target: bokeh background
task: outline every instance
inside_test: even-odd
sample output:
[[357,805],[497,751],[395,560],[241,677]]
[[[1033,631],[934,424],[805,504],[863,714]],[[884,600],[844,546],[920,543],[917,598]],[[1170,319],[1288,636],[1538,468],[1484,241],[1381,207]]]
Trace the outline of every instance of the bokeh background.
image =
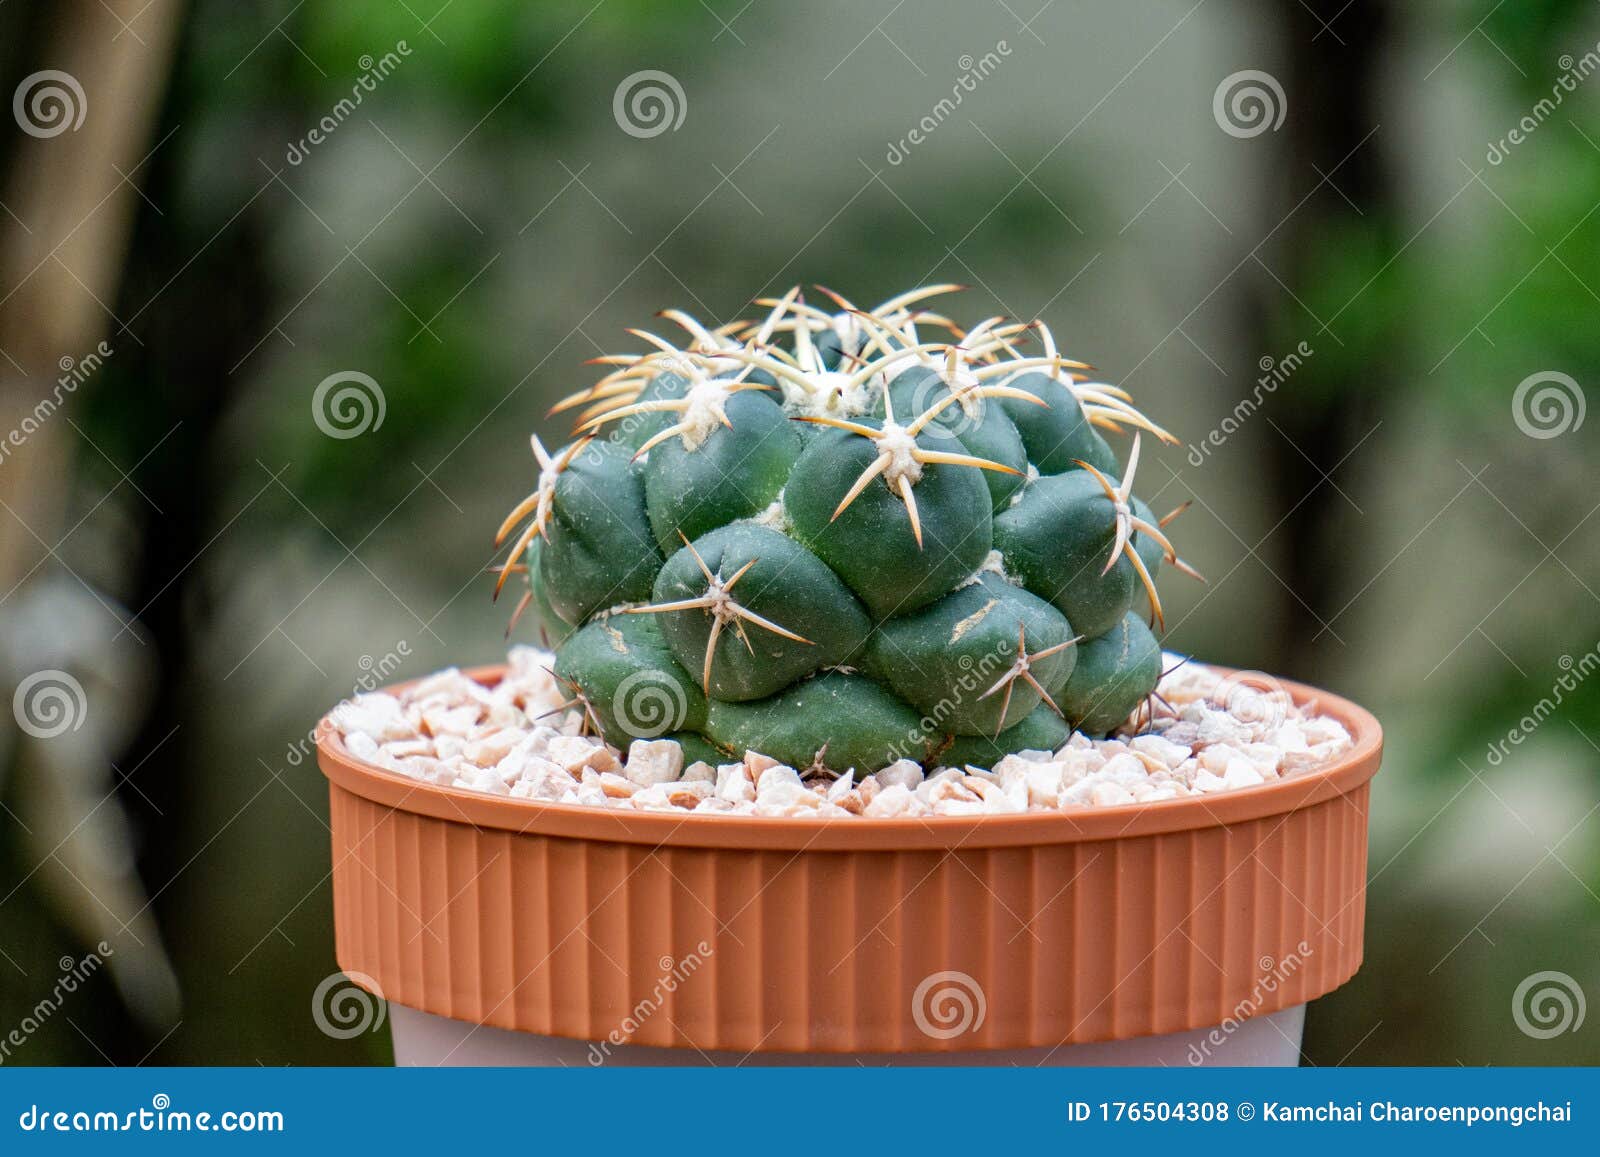
[[[333,971],[325,788],[305,740],[319,714],[377,670],[398,677],[501,655],[508,607],[489,605],[492,530],[533,479],[528,431],[559,439],[548,404],[593,378],[582,359],[634,345],[621,332],[670,304],[718,322],[749,314],[752,297],[818,281],[869,301],[932,279],[967,283],[960,316],[1040,317],[1190,444],[1150,456],[1142,474],[1157,510],[1193,498],[1178,541],[1211,584],[1165,583],[1172,648],[1325,685],[1376,710],[1390,740],[1374,796],[1367,966],[1309,1014],[1307,1064],[1600,1062],[1600,1015],[1547,1039],[1519,1030],[1512,997],[1527,976],[1554,970],[1600,1000],[1600,418],[1581,422],[1600,372],[1600,13],[1593,1],[1084,4],[1066,0],[546,0],[57,0],[0,5],[0,94],[16,94],[0,154],[0,425],[14,432],[0,461],[0,688],[8,696],[42,670],[68,671],[84,692],[62,734],[0,711],[0,1035],[31,1022],[5,1063],[368,1063],[388,1060],[387,1033],[329,1037],[310,1014],[315,991]],[[345,438],[313,396],[332,374],[373,381],[384,403]],[[613,107],[619,85],[644,70],[669,74],[670,125],[636,123]],[[45,69],[69,74],[82,123],[50,126],[21,96]],[[94,952],[99,961],[48,1016],[36,1006]]]

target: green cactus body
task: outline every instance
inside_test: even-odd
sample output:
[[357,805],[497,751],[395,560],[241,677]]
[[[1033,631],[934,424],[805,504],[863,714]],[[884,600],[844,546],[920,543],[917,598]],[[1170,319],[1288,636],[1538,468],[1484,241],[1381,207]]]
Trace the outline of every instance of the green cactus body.
[[1066,743],[1072,732],[1067,723],[1048,707],[1041,704],[1014,725],[997,735],[958,735],[935,757],[938,764],[955,767],[974,766],[989,768],[1007,755],[1022,751],[1055,751]]
[[655,580],[654,607],[682,607],[655,613],[666,641],[683,667],[700,674],[707,693],[718,700],[741,701],[766,697],[824,667],[847,663],[872,627],[866,611],[834,572],[802,546],[778,531],[747,522],[714,529],[670,558]]
[[1121,725],[1155,688],[1161,673],[1162,653],[1159,643],[1141,619],[1130,613],[1113,629],[1080,645],[1077,664],[1059,702],[1069,722],[1088,735],[1102,735]]
[[864,775],[903,758],[924,762],[940,745],[941,735],[928,728],[915,710],[877,682],[856,674],[830,671],[792,685],[775,696],[748,702],[712,701],[705,732],[713,742],[737,751],[754,750],[800,769],[818,762],[830,768],[855,769]]
[[535,536],[529,545],[524,556],[526,560],[529,588],[529,597],[526,612],[528,617],[526,621],[534,636],[545,649],[556,650],[574,633],[575,628],[563,620],[550,602],[547,589],[540,571],[543,540]]
[[[614,433],[615,439],[630,450],[637,450],[652,437],[672,423],[670,412],[650,411],[631,416],[616,427]],[[690,382],[686,375],[670,370],[664,370],[650,379],[638,397],[638,401],[662,401],[683,398],[689,390]]]
[[1047,404],[1041,407],[1013,399],[1005,400],[1000,404],[1013,421],[1030,461],[1043,474],[1058,474],[1073,470],[1080,459],[1111,474],[1118,470],[1115,454],[1087,418],[1081,405],[1068,388],[1043,372],[1024,372],[1008,380],[1007,385],[1027,391]]
[[[1048,695],[1054,698],[1064,687],[1077,659],[1067,619],[1048,603],[991,573],[982,573],[976,581],[957,589],[922,610],[884,622],[871,637],[866,668],[943,729],[961,735],[993,735],[1020,722]],[[1019,670],[1018,659],[1023,653],[1033,657]]]
[[[666,737],[682,744],[686,761],[721,762],[753,749],[795,767],[871,772],[903,757],[936,766],[990,766],[1010,752],[1059,749],[1075,727],[1095,735],[1122,726],[1157,685],[1162,649],[1136,610],[1162,622],[1153,576],[1162,565],[1191,574],[1145,503],[1132,494],[1143,432],[1171,441],[1114,387],[1075,381],[1046,327],[991,319],[966,332],[918,303],[953,286],[911,291],[864,312],[827,290],[840,314],[807,305],[796,286],[763,322],[707,328],[677,310],[663,313],[693,336],[686,350],[638,330],[652,351],[603,359],[617,370],[556,408],[579,408],[581,440],[552,456],[534,439],[540,481],[500,528],[502,539],[527,519],[507,561],[526,563],[528,589],[521,604],[538,639],[557,649],[554,669],[592,725],[614,744]],[[1135,432],[1123,466],[1098,429]],[[1038,329],[1046,356],[1026,358],[1013,347]]]
[[[934,421],[958,439],[970,453],[999,463],[1015,470],[1015,474],[986,470],[982,476],[989,489],[995,512],[1002,510],[1026,480],[1028,458],[1021,436],[1000,399],[973,397],[963,400],[958,400],[944,409]],[[919,366],[901,372],[892,379],[889,386],[890,399],[896,414],[917,416],[952,392],[937,370]],[[884,416],[881,403],[873,409],[875,418]]]
[[720,748],[702,734],[695,732],[673,732],[659,738],[677,742],[682,747],[684,767],[700,762],[715,766],[737,757],[730,749]]
[[581,625],[595,613],[618,604],[647,598],[662,560],[647,514],[643,471],[623,446],[596,440],[579,452],[555,482],[552,515],[540,559],[540,575],[551,607],[569,624]]
[[670,556],[683,542],[736,519],[759,514],[778,497],[800,452],[800,439],[782,407],[763,393],[748,391],[729,396],[722,405],[727,426],[718,421],[698,440],[677,436],[667,438],[650,451],[645,469],[645,489],[649,520],[661,549]]
[[1104,570],[1115,535],[1115,509],[1095,478],[1085,471],[1043,476],[1030,482],[1019,501],[995,518],[995,541],[1009,566],[1029,590],[1053,603],[1081,633],[1092,637],[1110,629],[1131,609],[1136,581],[1135,569],[1124,555],[1119,555],[1108,572]]
[[580,706],[585,706],[605,737],[624,746],[634,738],[654,739],[673,732],[702,732],[707,720],[707,701],[698,684],[678,662],[663,638],[658,624],[652,617],[614,614],[593,620],[575,633],[558,651],[553,671],[581,694]]
[[[975,572],[992,548],[991,503],[988,490],[974,469],[928,464],[911,488],[917,503],[923,541],[918,543],[905,500],[876,479],[844,511],[834,514],[855,480],[873,464],[879,453],[871,441],[848,431],[830,429],[813,439],[797,461],[785,491],[785,505],[797,538],[840,574],[877,619],[912,611],[939,598]],[[917,444],[933,450],[965,452],[965,447],[953,436],[931,425],[915,438]],[[870,418],[861,424],[878,428]]]

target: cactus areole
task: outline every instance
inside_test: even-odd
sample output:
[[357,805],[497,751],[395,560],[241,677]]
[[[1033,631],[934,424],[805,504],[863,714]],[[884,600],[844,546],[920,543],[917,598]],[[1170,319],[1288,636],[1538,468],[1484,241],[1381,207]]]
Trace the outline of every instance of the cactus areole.
[[[710,328],[676,309],[661,314],[687,335],[679,344],[637,329],[644,352],[600,357],[607,376],[554,407],[577,418],[572,442],[553,452],[533,438],[537,482],[501,525],[498,541],[514,540],[495,589],[517,573],[527,581],[514,617],[555,653],[554,669],[588,729],[623,748],[636,739],[677,739],[691,762],[759,752],[796,767],[865,774],[905,758],[932,765],[991,764],[1012,751],[1058,748],[1074,729],[1102,735],[1149,708],[1161,671],[1162,606],[1153,580],[1162,564],[1190,573],[1148,506],[1133,494],[1144,438],[1173,441],[1115,386],[1091,381],[1086,364],[1063,357],[1046,325],[991,318],[966,331],[923,303],[958,287],[936,284],[862,310],[825,288],[822,309],[795,290],[760,302],[764,317]],[[1121,460],[1104,435],[1132,436]]]

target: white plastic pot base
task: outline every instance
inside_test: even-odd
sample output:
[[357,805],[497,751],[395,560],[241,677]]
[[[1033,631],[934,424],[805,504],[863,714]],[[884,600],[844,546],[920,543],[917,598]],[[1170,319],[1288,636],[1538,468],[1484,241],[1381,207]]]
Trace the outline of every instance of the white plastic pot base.
[[530,1034],[458,1021],[392,1003],[388,1006],[397,1066],[597,1066],[610,1063],[637,1066],[781,1066],[852,1065],[949,1066],[953,1065],[1168,1066],[1224,1065],[1250,1067],[1293,1067],[1299,1064],[1305,1006],[1299,1005],[1223,1027],[1115,1041],[1036,1049],[893,1054],[764,1053],[708,1052],[686,1049],[608,1044]]

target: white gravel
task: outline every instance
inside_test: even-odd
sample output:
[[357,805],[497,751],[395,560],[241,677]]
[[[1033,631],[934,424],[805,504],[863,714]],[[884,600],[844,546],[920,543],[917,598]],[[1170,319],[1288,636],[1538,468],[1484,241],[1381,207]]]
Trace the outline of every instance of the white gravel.
[[991,769],[939,768],[929,774],[907,759],[857,781],[852,775],[803,774],[753,750],[736,764],[687,764],[677,742],[637,739],[625,753],[582,734],[579,711],[553,711],[564,701],[547,652],[522,646],[511,648],[507,677],[491,690],[451,668],[427,677],[397,696],[382,692],[359,695],[335,708],[332,718],[351,754],[371,764],[421,781],[516,798],[622,809],[781,816],[925,816],[1068,810],[1151,802],[1246,788],[1320,768],[1348,750],[1353,741],[1339,721],[1298,706],[1267,675],[1228,676],[1169,654],[1154,721],[1139,734],[1128,728],[1111,739],[1091,740],[1076,733],[1059,751],[1028,751],[1007,756]]

